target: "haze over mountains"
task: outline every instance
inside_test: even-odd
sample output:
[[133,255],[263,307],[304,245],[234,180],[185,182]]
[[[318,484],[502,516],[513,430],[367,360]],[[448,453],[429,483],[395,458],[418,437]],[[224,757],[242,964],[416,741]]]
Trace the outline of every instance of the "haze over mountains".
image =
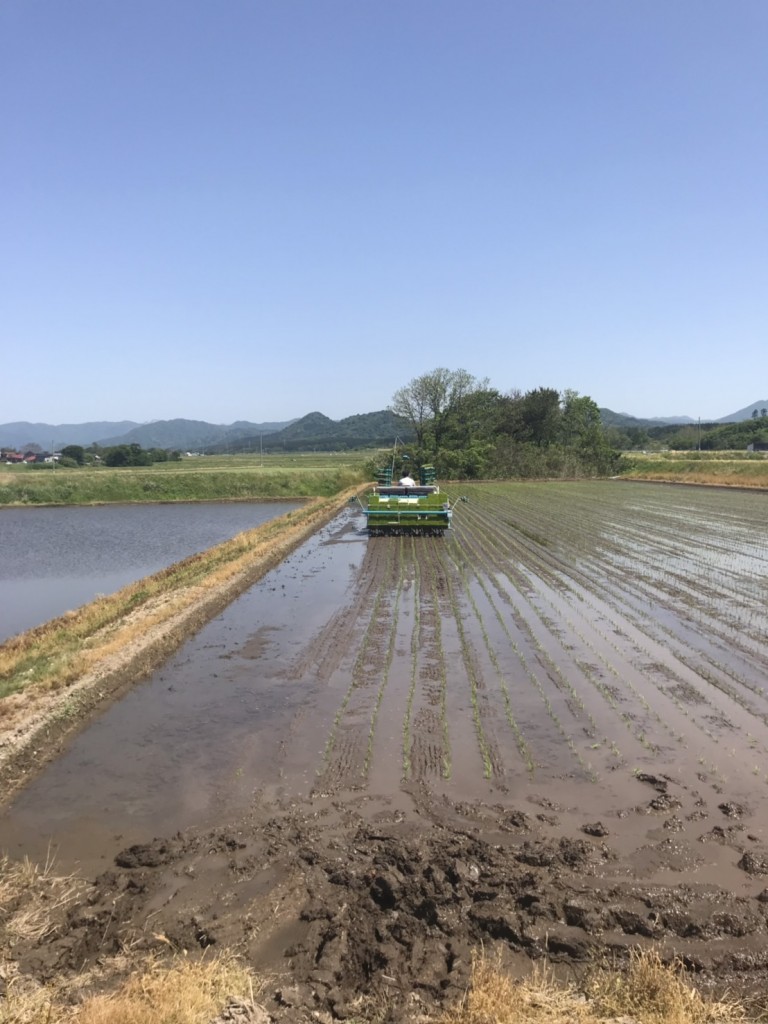
[[[280,422],[262,422],[237,421],[226,426],[188,419],[160,420],[143,424],[132,421],[101,421],[57,425],[22,421],[0,424],[0,447],[21,450],[32,443],[47,449],[59,449],[68,444],[109,446],[136,443],[146,449],[153,447],[186,451],[237,451],[279,448],[283,450],[299,449],[308,442],[323,441],[329,448],[391,444],[396,435],[403,437],[408,433],[408,424],[388,410],[354,415],[335,422],[319,412],[312,412],[299,419]],[[688,416],[641,418],[601,408],[601,415],[606,426],[644,427],[694,423],[695,419]],[[755,402],[712,422],[721,423],[741,422],[755,415],[762,416],[768,408],[768,399]]]

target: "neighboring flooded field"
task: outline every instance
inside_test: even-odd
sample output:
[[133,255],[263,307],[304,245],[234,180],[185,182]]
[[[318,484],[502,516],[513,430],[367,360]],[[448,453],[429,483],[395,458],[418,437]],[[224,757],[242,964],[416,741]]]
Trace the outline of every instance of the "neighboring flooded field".
[[51,619],[94,599],[98,594],[108,594],[192,554],[197,553],[297,507],[297,502],[245,502],[108,505],[88,507],[0,508],[0,541],[3,547],[0,562],[0,641]]
[[[447,538],[364,538],[362,517],[347,512],[204,630],[156,675],[77,738],[68,754],[30,785],[0,824],[0,843],[15,854],[60,842],[66,865],[119,855],[95,902],[124,895],[116,931],[140,933],[147,922],[180,945],[214,933],[220,943],[242,943],[255,963],[289,965],[308,992],[301,1005],[339,1010],[364,986],[381,985],[395,1000],[416,989],[433,999],[466,983],[470,946],[499,944],[508,956],[584,960],[595,946],[619,952],[629,944],[658,942],[698,971],[703,984],[748,986],[767,973],[768,891],[768,495],[623,483],[472,485]],[[208,829],[158,842],[152,838],[195,823]]]

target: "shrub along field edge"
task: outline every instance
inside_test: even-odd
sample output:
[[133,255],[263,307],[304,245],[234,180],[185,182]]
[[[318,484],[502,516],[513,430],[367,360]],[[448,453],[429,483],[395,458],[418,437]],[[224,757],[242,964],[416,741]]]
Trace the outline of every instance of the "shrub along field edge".
[[5,803],[29,776],[56,757],[66,736],[77,729],[96,707],[112,700],[163,662],[189,637],[341,510],[361,490],[358,484],[331,498],[318,498],[299,509],[176,564],[46,624],[9,639],[0,646],[0,803]]

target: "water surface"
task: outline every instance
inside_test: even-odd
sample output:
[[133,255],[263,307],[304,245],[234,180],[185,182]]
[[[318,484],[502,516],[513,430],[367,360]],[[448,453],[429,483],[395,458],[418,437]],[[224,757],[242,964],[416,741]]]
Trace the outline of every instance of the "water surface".
[[298,507],[298,502],[241,502],[233,503],[186,503],[162,505],[116,505],[91,507],[0,509],[0,642],[17,633],[33,627],[179,561]]
[[107,850],[112,857],[123,846],[219,819],[225,809],[236,813],[251,806],[254,791],[274,778],[281,744],[286,741],[288,723],[316,684],[316,665],[299,657],[308,642],[345,602],[367,545],[356,516],[344,511],[185,643],[169,661],[96,718],[38,778],[32,780],[0,818],[0,850],[44,860],[50,847],[60,866],[95,869]]

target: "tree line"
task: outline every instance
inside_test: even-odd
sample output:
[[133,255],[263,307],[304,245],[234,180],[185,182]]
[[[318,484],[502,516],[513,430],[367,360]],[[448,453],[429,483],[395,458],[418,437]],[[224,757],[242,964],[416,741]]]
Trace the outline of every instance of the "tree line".
[[102,464],[110,467],[133,466],[147,466],[159,462],[178,461],[182,458],[180,451],[170,451],[160,448],[143,449],[138,443],[132,443],[105,447],[93,445],[86,448],[79,445],[68,445],[61,448],[59,464],[72,467],[87,465]]
[[664,448],[686,451],[695,450],[711,451],[718,450],[743,451],[751,444],[768,444],[768,417],[754,416],[750,419],[726,424],[702,423],[649,427],[607,428],[606,434],[613,445],[624,450],[642,449],[657,450]]
[[488,379],[477,379],[465,370],[437,369],[417,377],[394,393],[390,409],[407,420],[413,433],[412,456],[419,464],[433,464],[439,476],[453,478],[574,477],[608,475],[616,469],[619,453],[606,434],[597,404],[587,396],[581,396],[575,391],[541,387],[524,393],[514,390],[504,394],[490,386]]

